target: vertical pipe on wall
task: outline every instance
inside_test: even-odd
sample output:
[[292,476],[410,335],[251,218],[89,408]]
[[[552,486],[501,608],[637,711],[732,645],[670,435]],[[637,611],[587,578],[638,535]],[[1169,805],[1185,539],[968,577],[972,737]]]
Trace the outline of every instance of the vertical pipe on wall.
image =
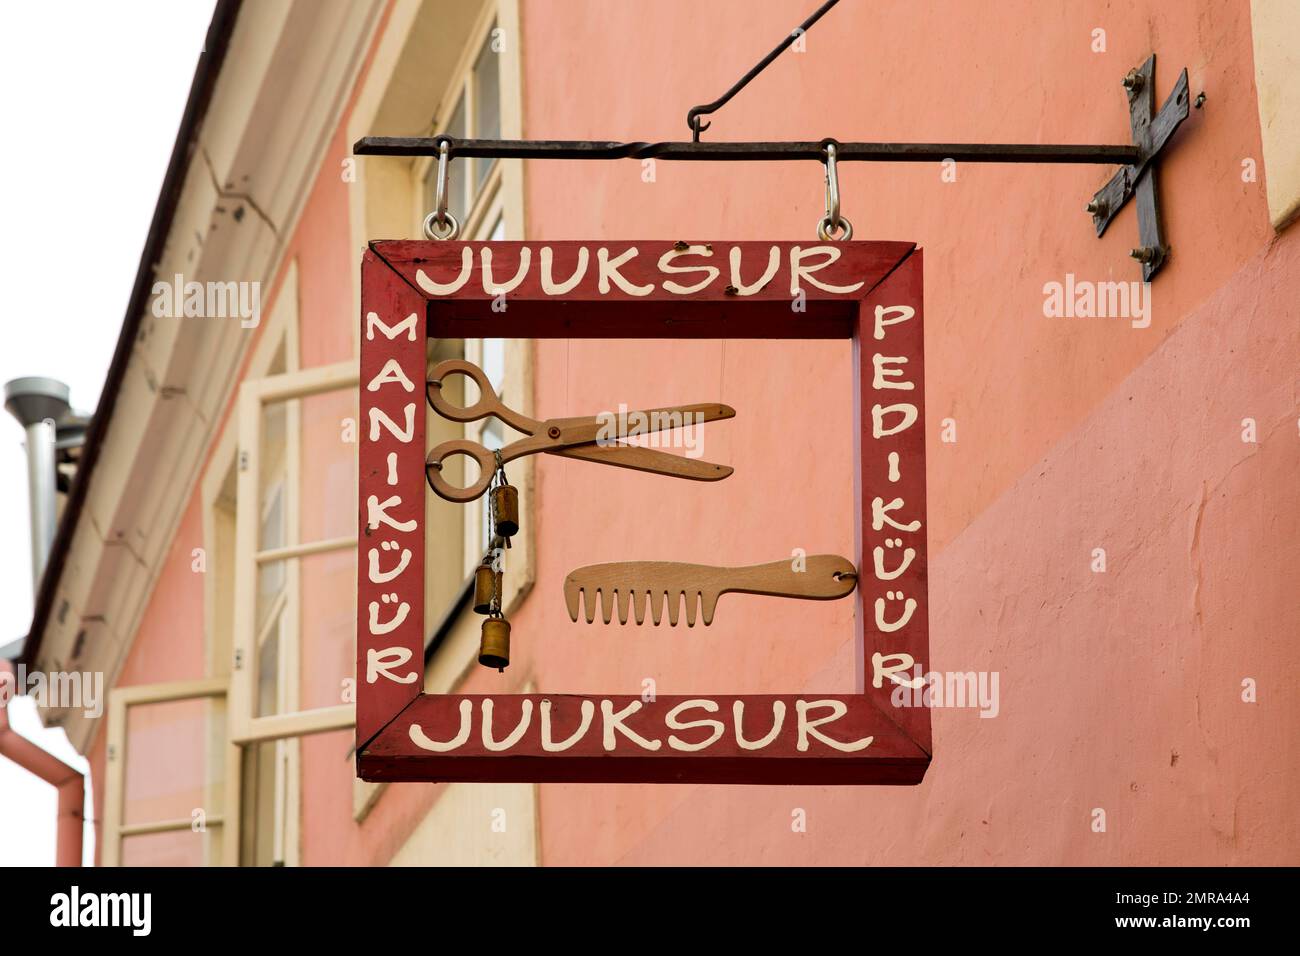
[[10,381],[4,386],[5,406],[24,428],[27,440],[29,503],[33,591],[39,590],[40,581],[53,544],[56,526],[56,422],[70,412],[68,386],[54,379],[42,377],[25,377]]
[[29,510],[31,541],[31,556],[34,593],[37,588],[52,546],[56,525],[55,486],[56,463],[55,458],[56,427],[53,420],[48,418],[27,425],[26,431],[29,496],[30,506]]
[[84,775],[13,730],[8,719],[8,704],[16,694],[13,665],[8,661],[0,660],[0,706],[0,757],[7,758],[58,789],[56,864],[60,866],[80,866],[82,862],[84,815]]

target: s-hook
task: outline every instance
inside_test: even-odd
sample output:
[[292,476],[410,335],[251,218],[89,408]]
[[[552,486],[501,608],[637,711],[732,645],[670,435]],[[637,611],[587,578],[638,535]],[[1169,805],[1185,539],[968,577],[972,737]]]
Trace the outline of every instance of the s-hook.
[[450,153],[450,141],[443,137],[438,144],[438,168],[436,182],[436,194],[435,209],[423,220],[423,234],[430,240],[451,240],[458,237],[460,229],[460,224],[457,218],[448,211],[448,196]]
[[[853,234],[853,226],[847,217],[841,216],[840,209],[841,205],[837,166],[837,145],[832,141],[827,141],[824,148],[825,158],[825,215],[817,224],[817,237],[824,241],[850,241]],[[842,228],[842,234],[836,235]]]

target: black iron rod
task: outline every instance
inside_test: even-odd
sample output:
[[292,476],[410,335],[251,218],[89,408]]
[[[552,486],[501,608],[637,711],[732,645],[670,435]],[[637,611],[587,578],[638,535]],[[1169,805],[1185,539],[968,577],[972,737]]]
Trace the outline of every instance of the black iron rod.
[[1032,163],[1138,165],[1143,159],[1140,148],[1133,145],[1084,145],[909,143],[840,142],[832,140],[796,142],[628,142],[454,139],[443,135],[432,137],[364,137],[355,144],[353,154],[387,156],[438,156],[440,143],[449,143],[449,158],[557,159],[578,160],[659,159],[669,161],[825,161],[825,144],[835,142],[839,162],[927,162]]
[[687,120],[694,141],[698,142],[701,131],[708,129],[711,123],[701,123],[700,117],[714,113],[728,102],[773,61],[778,56],[794,42],[796,38],[805,33],[827,12],[836,4],[839,0],[827,0],[797,28],[789,33],[780,43],[719,98],[709,103],[695,106],[688,111]]

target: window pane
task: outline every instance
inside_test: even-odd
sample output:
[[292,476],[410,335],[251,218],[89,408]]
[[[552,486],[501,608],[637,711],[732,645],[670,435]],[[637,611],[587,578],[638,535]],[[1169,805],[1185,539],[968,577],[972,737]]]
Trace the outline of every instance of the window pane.
[[[355,549],[316,554],[300,559],[301,616],[299,709],[309,710],[344,705],[344,681],[352,678],[355,671],[356,597],[357,562]],[[382,565],[385,569],[400,559],[400,553],[380,550]],[[381,619],[388,620],[396,610],[391,605],[381,605]]]
[[[267,550],[282,547],[285,543],[284,484],[279,482],[272,488],[267,490],[259,537],[259,550]],[[265,625],[266,617],[276,605],[276,599],[282,594],[285,584],[283,563],[269,562],[259,566],[258,581],[256,626],[260,629]]]
[[[220,814],[223,770],[220,741],[225,729],[224,702],[208,698],[136,704],[127,709],[126,747],[122,821],[127,825],[196,819],[195,811],[201,811],[203,818]],[[202,834],[193,834],[197,843]]]
[[259,458],[259,522],[260,530],[258,548],[262,550],[282,546],[285,542],[285,517],[280,499],[286,472],[286,442],[287,408],[285,403],[274,403],[263,407],[261,412]]
[[284,800],[284,782],[287,769],[287,756],[283,741],[264,741],[245,747],[242,756],[241,797],[240,866],[268,866],[283,863],[282,848],[278,846],[276,827],[277,805]]
[[[499,56],[492,48],[492,37],[490,32],[473,67],[475,114],[475,137],[483,139],[499,139],[501,131],[500,101]],[[477,173],[475,191],[481,189],[493,164],[486,160],[476,161]]]
[[275,609],[265,624],[258,632],[255,702],[255,716],[271,716],[281,711],[279,680],[281,647],[284,637],[286,611],[284,600],[275,602]]
[[464,138],[466,134],[465,102],[463,92],[457,99],[449,119],[444,125],[441,131],[455,138]]
[[[461,595],[466,574],[472,569],[463,566],[464,551],[474,543],[466,543],[465,532],[468,511],[465,506],[446,501],[431,492],[425,496],[425,539],[428,543],[428,553],[425,565],[426,585],[426,633],[442,618],[453,600]],[[465,424],[448,421],[426,404],[426,451],[445,441],[476,437]],[[478,473],[477,467],[466,456],[456,455],[445,460],[443,474],[448,482],[459,487],[468,485]],[[478,391],[465,376],[450,376],[444,382],[443,391],[450,402],[463,406],[471,404]],[[464,343],[459,340],[441,340],[432,362],[464,356]]]
[[[482,339],[482,368],[495,389],[500,392],[504,383],[505,360],[504,339],[496,338]],[[488,420],[500,424],[496,418]]]
[[[505,340],[498,338],[488,338],[481,341],[483,370],[499,393],[503,389],[505,370]],[[498,449],[506,444],[505,425],[498,419],[488,419],[482,430],[480,440],[488,449]],[[480,519],[484,528],[482,545],[485,550],[491,542],[487,532],[488,524],[488,498],[486,494],[481,501],[482,515]]]
[[[281,566],[278,572],[290,582],[290,588],[275,599],[270,610],[258,609],[265,622],[257,635],[255,686],[255,716],[264,717],[291,712],[337,706],[346,703],[344,682],[355,675],[356,591],[357,561],[354,547],[348,547],[272,562]],[[380,567],[387,569],[401,559],[399,553],[381,549]],[[380,620],[388,621],[397,609],[384,603],[379,612]],[[293,629],[291,598],[294,593],[298,627]],[[375,543],[389,540],[381,536]]]
[[[120,862],[124,867],[153,866],[195,866],[214,865],[216,860],[207,858],[209,842],[207,833],[182,830],[127,836],[122,839]],[[217,825],[208,828],[218,834],[221,826]],[[210,844],[215,848],[220,846],[219,840]]]
[[[358,419],[358,396],[356,386],[299,399],[302,472],[299,513],[299,544],[356,535],[357,452],[361,429],[370,427]],[[398,417],[394,423],[400,428],[405,427],[404,419]]]
[[288,576],[293,568],[290,561],[276,560],[259,563],[258,570],[259,589],[256,596],[253,665],[254,683],[253,716],[267,716],[280,712],[279,674],[281,665],[283,636],[286,625],[289,597]]
[[[448,174],[449,178],[448,193],[448,211],[463,224],[469,208],[470,185],[467,160],[450,163]],[[463,92],[457,99],[449,119],[443,124],[440,131],[454,138],[465,138],[469,134],[466,127],[465,100]],[[430,165],[425,178],[425,204],[427,211],[434,211],[436,204],[436,187],[438,164],[436,158]]]

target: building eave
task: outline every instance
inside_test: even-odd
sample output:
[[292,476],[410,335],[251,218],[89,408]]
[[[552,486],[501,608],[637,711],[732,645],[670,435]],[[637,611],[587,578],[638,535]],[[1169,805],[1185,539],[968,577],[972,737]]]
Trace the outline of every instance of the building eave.
[[79,466],[58,525],[51,552],[36,592],[33,617],[19,660],[31,667],[36,661],[77,526],[80,521],[94,473],[117,402],[156,275],[157,266],[170,233],[197,139],[228,49],[243,0],[218,0],[207,34],[142,253],[120,333],[99,400],[86,435]]

